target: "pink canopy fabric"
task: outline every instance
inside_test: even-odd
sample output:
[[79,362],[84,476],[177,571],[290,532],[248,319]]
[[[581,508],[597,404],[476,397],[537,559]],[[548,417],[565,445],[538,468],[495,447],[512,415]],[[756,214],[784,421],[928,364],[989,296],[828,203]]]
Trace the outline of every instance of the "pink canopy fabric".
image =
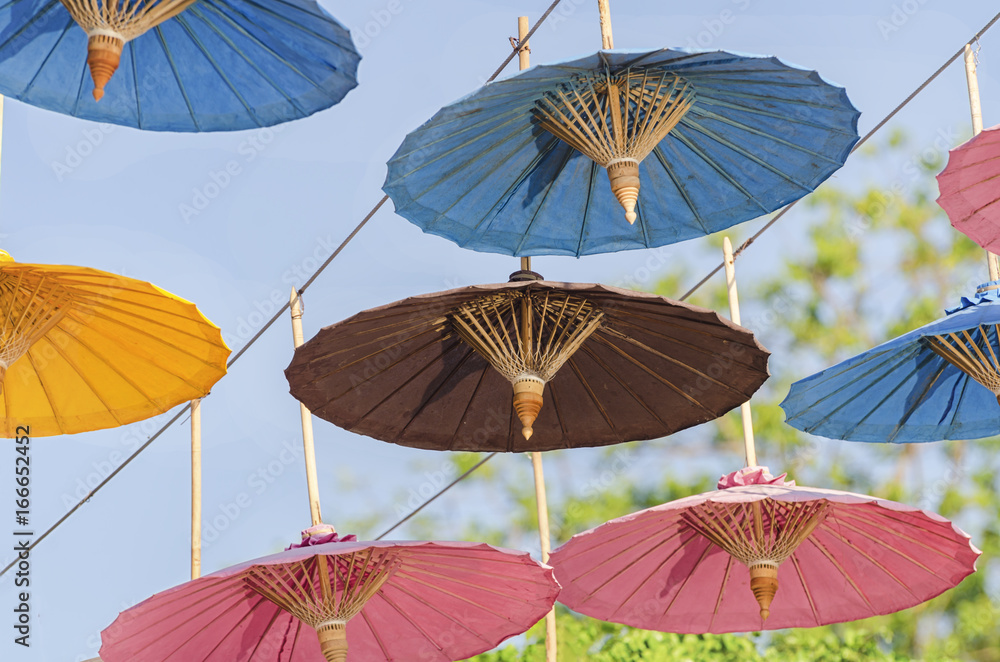
[[937,202],[947,213],[954,227],[991,252],[1000,253],[1000,168],[1000,125],[982,131],[979,135],[950,151],[947,167],[937,176],[940,193]]
[[[873,497],[839,491],[793,486],[773,477],[761,466],[726,476],[719,483],[734,486],[685,498],[616,519],[577,535],[551,555],[550,562],[563,589],[558,600],[572,609],[595,618],[658,631],[700,634],[818,626],[895,612],[924,602],[953,587],[974,571],[979,551],[970,543],[969,536],[938,515]],[[757,512],[791,512],[789,504],[805,504],[822,513],[822,520],[777,569],[778,589],[765,622],[751,589],[749,568],[691,526],[691,514],[711,509],[715,512],[754,512],[753,503],[761,504]],[[763,529],[788,523],[779,517],[772,522],[765,515]]]
[[288,567],[321,555],[332,564],[357,552],[378,554],[388,551],[397,565],[389,578],[346,625],[349,661],[416,660],[441,662],[462,659],[489,650],[507,638],[527,630],[551,609],[559,590],[550,567],[533,560],[528,554],[469,542],[356,542],[320,532],[283,552],[237,565],[164,591],[122,613],[102,634],[101,660],[113,662],[324,662],[316,630],[251,589],[246,578],[254,569]]

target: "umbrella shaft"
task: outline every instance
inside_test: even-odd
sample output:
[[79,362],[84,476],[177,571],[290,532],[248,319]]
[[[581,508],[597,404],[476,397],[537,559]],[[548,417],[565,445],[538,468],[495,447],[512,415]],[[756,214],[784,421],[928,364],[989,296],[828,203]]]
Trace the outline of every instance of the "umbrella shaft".
[[598,0],[600,16],[600,23],[602,35],[602,50],[610,50],[614,48],[610,11],[609,0]]
[[[965,45],[964,56],[971,116],[974,136],[978,135],[983,128],[981,101],[978,82],[976,58],[970,43]],[[987,259],[990,281],[1000,280],[1000,265],[998,265],[997,256],[987,250]]]

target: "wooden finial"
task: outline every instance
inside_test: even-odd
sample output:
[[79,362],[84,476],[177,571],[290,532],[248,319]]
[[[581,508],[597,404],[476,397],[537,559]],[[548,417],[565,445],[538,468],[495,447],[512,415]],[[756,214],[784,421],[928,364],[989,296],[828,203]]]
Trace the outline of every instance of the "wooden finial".
[[607,169],[612,191],[621,205],[626,210],[626,218],[630,224],[634,224],[637,217],[635,210],[640,186],[639,169],[639,161],[627,159],[609,163]]
[[527,441],[533,434],[533,425],[543,404],[543,394],[545,383],[539,380],[531,379],[524,379],[513,384],[514,393],[513,406],[522,424],[522,434]]
[[632,224],[636,219],[635,206],[639,189],[639,165],[684,117],[694,104],[696,95],[693,85],[668,70],[635,66],[613,73],[602,71],[579,77],[558,87],[536,100],[532,113],[541,127],[607,169],[613,192],[626,211],[626,218]]
[[758,565],[749,568],[751,579],[750,586],[760,607],[761,620],[766,621],[770,613],[770,606],[778,588],[778,568],[771,565]]
[[132,40],[183,11],[196,0],[60,0],[73,19],[89,36],[88,45],[88,62],[95,87],[93,94],[96,101],[104,97],[104,88],[117,69],[125,42]]
[[531,437],[533,424],[541,407],[544,386],[602,323],[604,313],[588,300],[559,290],[540,290],[512,289],[465,302],[447,315],[453,328],[460,337],[512,383],[514,390],[514,406],[523,426],[522,433],[526,439]]
[[105,87],[119,66],[125,40],[109,35],[99,34],[90,37],[88,41],[88,64],[94,84],[93,96],[96,102],[103,98]]
[[321,624],[317,627],[317,632],[319,639],[321,650],[327,662],[346,662],[347,658],[348,646],[346,631],[346,623],[341,621],[334,621]]

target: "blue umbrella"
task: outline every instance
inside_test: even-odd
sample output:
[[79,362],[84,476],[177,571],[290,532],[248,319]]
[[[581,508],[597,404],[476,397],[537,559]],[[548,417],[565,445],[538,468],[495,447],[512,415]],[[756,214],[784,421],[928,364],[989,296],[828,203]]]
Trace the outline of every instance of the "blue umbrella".
[[793,384],[782,405],[789,425],[804,431],[831,438],[855,441],[908,443],[955,439],[975,439],[1000,434],[1000,344],[997,333],[1000,322],[1000,280],[979,286],[975,299],[963,298],[959,307],[947,311],[947,316]]
[[[116,22],[113,27],[93,26],[94,18],[79,15],[92,0],[0,0],[0,94],[46,109],[86,119],[157,131],[229,131],[269,126],[307,116],[338,103],[355,85],[359,56],[346,29],[311,0],[175,0],[164,0],[158,4],[175,8],[159,25],[149,18],[139,25]],[[101,6],[140,7],[140,12],[157,4],[156,0],[100,0]],[[112,72],[103,100],[99,87]],[[116,49],[122,48],[115,72]],[[88,52],[95,82],[88,70]],[[72,16],[66,5],[75,7]]]
[[787,65],[775,58],[714,51],[666,49],[654,51],[604,51],[579,59],[535,67],[487,86],[445,108],[407,137],[390,161],[384,190],[393,199],[397,212],[429,233],[439,235],[469,249],[513,255],[581,255],[659,246],[707,235],[770,212],[807,194],[841,167],[858,138],[856,127],[859,114],[842,89],[826,82],[815,72]]

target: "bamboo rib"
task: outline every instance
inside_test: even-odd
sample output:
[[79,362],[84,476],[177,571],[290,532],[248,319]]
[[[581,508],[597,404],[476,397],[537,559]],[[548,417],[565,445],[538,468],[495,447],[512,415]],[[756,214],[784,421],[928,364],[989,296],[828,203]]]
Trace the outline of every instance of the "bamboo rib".
[[[983,344],[989,355],[988,357],[967,329],[959,332],[925,337],[930,349],[992,392],[1000,400],[1000,363],[990,340],[988,326],[980,325],[978,328]],[[1000,326],[992,325],[994,334],[1000,334]]]
[[448,317],[456,333],[499,372],[512,383],[514,391],[514,407],[523,426],[522,433],[526,439],[530,438],[533,424],[543,403],[544,386],[602,323],[604,313],[586,299],[563,292],[536,292],[520,290],[487,295],[458,306]]
[[366,604],[398,569],[401,562],[393,551],[371,549],[337,556],[317,555],[292,564],[254,566],[242,577],[247,586],[255,592],[316,630],[325,658],[330,662],[343,662],[347,655],[346,623],[360,612]]
[[0,271],[0,304],[3,316],[0,328],[0,390],[7,369],[62,319],[73,301],[69,291],[43,276],[35,278],[25,276],[24,272],[19,272],[15,275]]
[[778,588],[777,569],[801,544],[829,514],[829,503],[825,500],[788,503],[766,499],[750,503],[719,503],[710,501],[688,509],[680,516],[690,527],[749,568],[751,575],[751,587],[759,603],[762,620],[768,618],[770,605]]
[[627,220],[632,224],[636,219],[635,209],[639,188],[639,163],[651,153],[692,107],[695,100],[694,88],[684,79],[666,70],[643,68],[628,68],[619,72],[604,71],[577,77],[574,81],[564,84],[537,100],[533,112],[540,126],[607,169],[612,190],[625,210]]
[[118,68],[124,44],[183,11],[196,0],[60,0],[72,17],[88,35],[88,63],[94,83],[93,97],[98,101],[103,97],[105,86]]

